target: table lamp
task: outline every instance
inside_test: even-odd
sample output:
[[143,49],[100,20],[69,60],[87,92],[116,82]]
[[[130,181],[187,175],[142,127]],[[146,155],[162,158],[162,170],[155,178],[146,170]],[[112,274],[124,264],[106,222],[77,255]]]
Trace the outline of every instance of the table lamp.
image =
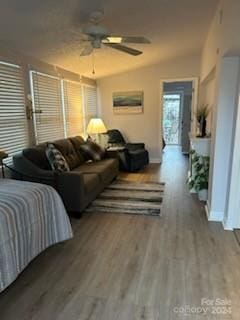
[[92,118],[89,123],[87,127],[87,133],[90,135],[95,135],[96,139],[95,139],[98,144],[100,142],[100,138],[99,135],[107,132],[107,130],[102,120],[103,119],[97,118]]

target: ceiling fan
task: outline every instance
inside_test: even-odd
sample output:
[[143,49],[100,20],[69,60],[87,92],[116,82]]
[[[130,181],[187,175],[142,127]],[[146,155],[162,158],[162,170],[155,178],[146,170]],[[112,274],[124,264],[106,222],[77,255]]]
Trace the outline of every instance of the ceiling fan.
[[104,15],[102,11],[97,11],[90,14],[90,23],[83,27],[82,32],[84,41],[88,42],[88,43],[83,50],[79,56],[87,56],[91,54],[94,49],[100,49],[104,45],[131,55],[136,56],[142,54],[142,51],[137,50],[124,45],[125,43],[142,44],[148,44],[151,42],[147,38],[139,36],[117,36],[113,35],[102,25],[99,24],[103,19]]

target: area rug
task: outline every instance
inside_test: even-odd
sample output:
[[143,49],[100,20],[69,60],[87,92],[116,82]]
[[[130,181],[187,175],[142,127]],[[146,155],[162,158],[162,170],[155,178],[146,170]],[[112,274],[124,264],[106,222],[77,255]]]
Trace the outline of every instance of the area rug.
[[96,200],[86,209],[86,212],[116,213],[129,214],[140,215],[157,216],[161,216],[161,210],[163,198],[164,189],[165,183],[149,183],[131,182],[123,180],[116,180],[100,194]]

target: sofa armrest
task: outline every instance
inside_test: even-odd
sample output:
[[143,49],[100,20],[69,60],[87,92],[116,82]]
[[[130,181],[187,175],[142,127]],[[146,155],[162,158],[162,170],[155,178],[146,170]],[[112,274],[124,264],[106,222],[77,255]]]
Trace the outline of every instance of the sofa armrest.
[[21,180],[25,180],[29,181],[49,184],[53,186],[55,186],[56,180],[56,173],[53,171],[49,170],[45,170],[40,168],[34,164],[20,153],[20,154],[15,155],[13,158],[13,169],[12,174],[17,178]]
[[61,197],[68,211],[76,212],[80,212],[81,202],[84,196],[84,183],[83,174],[79,172],[62,172],[60,173],[49,170],[44,170],[40,168],[30,161],[21,153],[13,157],[13,174],[17,175],[19,179],[34,182],[42,183],[47,184],[53,186],[57,190]]
[[84,183],[83,174],[79,172],[73,172],[69,171],[71,172],[62,172],[57,175],[57,189],[62,198],[65,205],[69,212],[70,211],[74,212],[78,212],[80,211],[81,203],[81,199],[83,199],[84,195]]

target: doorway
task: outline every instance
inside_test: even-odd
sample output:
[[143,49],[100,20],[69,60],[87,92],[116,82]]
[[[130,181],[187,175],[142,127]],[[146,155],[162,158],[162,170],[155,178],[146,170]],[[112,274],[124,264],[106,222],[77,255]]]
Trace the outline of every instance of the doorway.
[[163,137],[166,145],[177,145],[181,146],[182,153],[188,154],[190,150],[190,133],[195,131],[195,125],[194,121],[195,115],[195,110],[197,102],[197,93],[194,89],[196,85],[197,81],[196,79],[185,79],[183,80],[168,80],[162,81],[162,119]]
[[170,92],[168,93],[164,92],[163,97],[163,132],[165,143],[168,145],[179,145],[180,143],[180,131],[181,125],[180,127],[181,117],[181,94],[176,92]]

